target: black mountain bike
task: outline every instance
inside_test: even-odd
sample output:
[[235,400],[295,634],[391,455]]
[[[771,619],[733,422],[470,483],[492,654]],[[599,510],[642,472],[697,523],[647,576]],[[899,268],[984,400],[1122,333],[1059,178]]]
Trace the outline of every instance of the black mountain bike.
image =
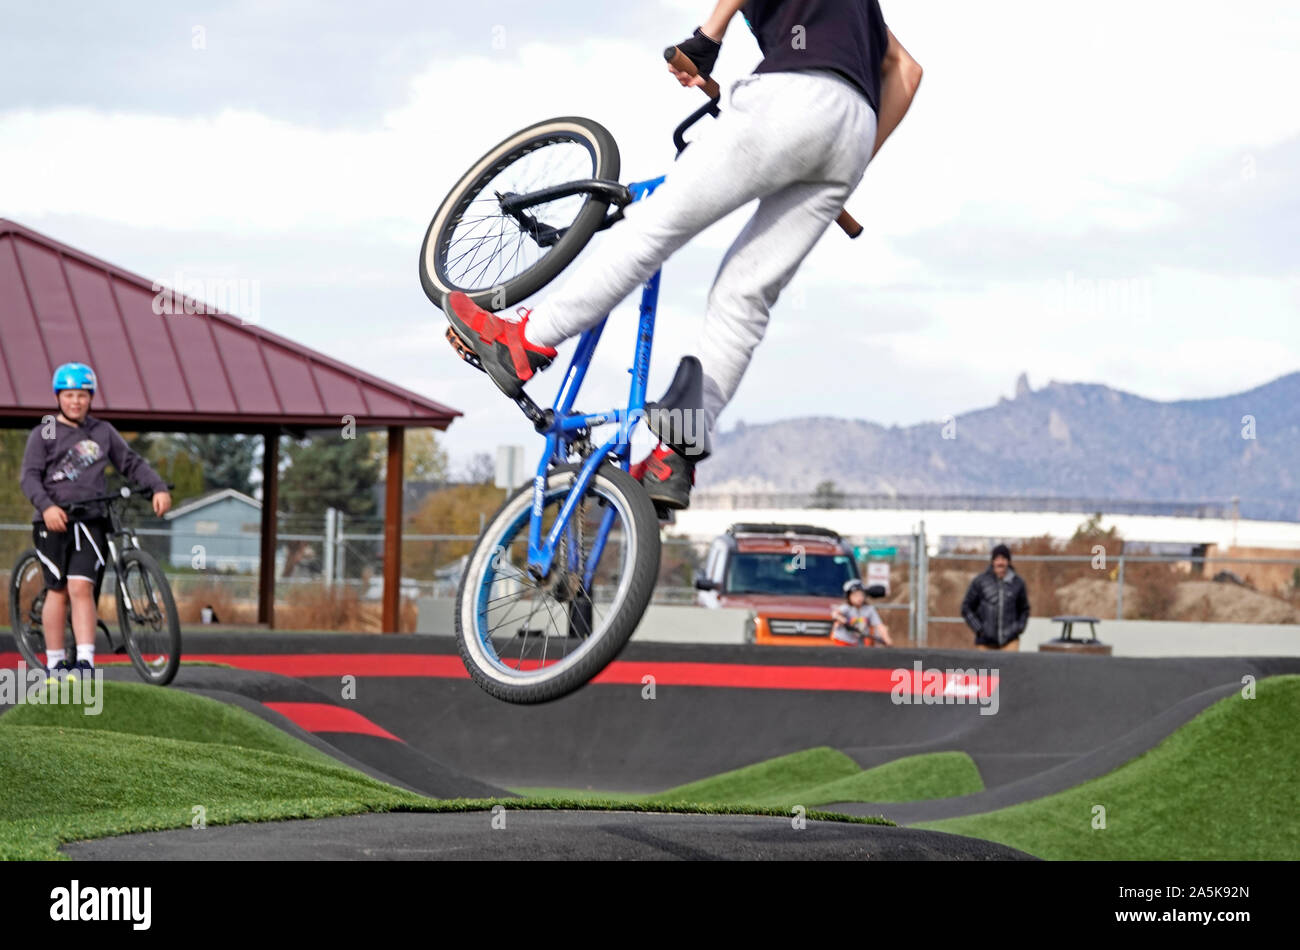
[[[111,527],[108,537],[109,561],[96,577],[94,597],[97,606],[102,584],[109,567],[113,570],[119,631],[117,639],[102,620],[97,618],[97,626],[107,641],[110,652],[127,654],[138,673],[148,683],[165,686],[174,678],[180,662],[181,646],[179,618],[172,591],[156,559],[140,548],[134,531],[123,524],[119,505],[132,496],[132,491],[124,486],[118,494],[98,496],[67,507],[69,531],[74,522],[89,515],[88,505],[106,501]],[[46,593],[39,555],[34,547],[21,553],[11,574],[9,595],[11,627],[20,653],[30,666],[44,669],[45,642],[41,617]],[[73,642],[69,609],[67,643]],[[144,497],[151,497],[152,492],[139,492]]]

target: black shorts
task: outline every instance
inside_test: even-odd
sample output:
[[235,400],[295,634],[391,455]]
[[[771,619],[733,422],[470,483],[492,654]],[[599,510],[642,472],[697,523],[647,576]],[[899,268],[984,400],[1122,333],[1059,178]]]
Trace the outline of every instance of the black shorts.
[[43,524],[33,525],[33,538],[41,564],[46,588],[52,590],[65,590],[68,578],[83,578],[93,583],[97,581],[109,555],[106,519],[84,521],[69,521],[68,530],[60,532],[51,531]]

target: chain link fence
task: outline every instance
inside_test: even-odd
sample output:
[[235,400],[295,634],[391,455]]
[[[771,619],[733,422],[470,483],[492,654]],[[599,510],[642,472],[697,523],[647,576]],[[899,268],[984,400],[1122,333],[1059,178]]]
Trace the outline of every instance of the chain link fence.
[[[1080,613],[1106,619],[1285,624],[1300,623],[1300,557],[1226,557],[1213,555],[1159,554],[1113,541],[1054,554],[1065,543],[1034,539],[1011,544],[1015,568],[1027,584],[1033,617]],[[378,629],[382,588],[382,523],[377,520],[345,519],[327,514],[327,518],[281,518],[276,553],[277,627],[308,629]],[[988,553],[960,549],[937,551],[921,530],[911,536],[845,540],[861,543],[863,575],[873,559],[889,578],[889,594],[875,603],[887,622],[908,643],[924,646],[967,645],[970,636],[961,617],[961,602],[973,577],[987,566]],[[191,527],[182,533],[151,516],[131,518],[141,545],[159,559],[172,584],[184,622],[197,623],[203,607],[211,607],[222,624],[249,624],[256,621],[258,532]],[[405,533],[402,548],[402,629],[414,629],[417,599],[424,597],[455,597],[464,562],[478,535]],[[710,542],[666,536],[653,602],[661,604],[696,604],[695,575],[704,563]],[[0,523],[0,569],[7,599],[9,566],[31,543],[31,524],[11,517]],[[886,557],[866,553],[883,545]],[[7,602],[1,620],[8,622]]]

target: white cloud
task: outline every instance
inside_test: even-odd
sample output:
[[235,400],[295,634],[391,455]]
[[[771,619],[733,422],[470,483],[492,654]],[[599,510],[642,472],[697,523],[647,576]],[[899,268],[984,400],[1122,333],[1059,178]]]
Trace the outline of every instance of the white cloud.
[[[1137,235],[1195,216],[1196,208],[1169,187],[1225,162],[1235,166],[1300,133],[1300,114],[1281,97],[1296,84],[1300,11],[1284,2],[1154,4],[1094,3],[1086,11],[1019,0],[986,5],[948,0],[918,6],[885,1],[885,18],[927,72],[911,114],[875,161],[848,206],[869,230],[852,243],[833,230],[819,243],[774,315],[767,340],[726,419],[775,418],[819,405],[815,390],[794,397],[767,384],[771,378],[850,378],[856,353],[819,351],[809,337],[861,339],[898,374],[889,393],[865,381],[854,397],[885,423],[931,417],[941,403],[959,412],[1006,391],[1021,368],[1034,378],[1091,379],[1166,398],[1213,394],[1262,382],[1300,361],[1292,325],[1298,302],[1295,280],[1252,280],[1168,270],[1152,274],[1151,318],[1044,310],[1051,289],[1038,275],[986,285],[940,272],[902,238],[960,224],[997,239],[1005,228],[1068,240],[1115,230]],[[461,454],[533,438],[516,411],[483,377],[455,364],[441,339],[441,318],[416,287],[415,255],[432,211],[468,163],[511,131],[550,115],[583,114],[607,124],[621,146],[624,181],[672,172],[671,128],[703,99],[671,84],[658,48],[711,6],[694,0],[661,0],[667,36],[586,37],[561,44],[509,42],[504,50],[449,48],[413,80],[410,99],[374,130],[320,129],[234,109],[206,119],[67,109],[0,113],[0,213],[36,227],[57,219],[62,240],[95,239],[85,250],[162,280],[178,270],[266,275],[262,325],[467,411],[447,440]],[[703,234],[666,267],[651,389],[656,394],[693,342],[711,268],[743,224],[744,209]],[[582,405],[607,405],[625,396],[635,323],[634,300],[611,317]],[[716,74],[724,79],[746,73],[759,56],[740,22],[730,29]],[[114,256],[113,228],[150,236],[133,244],[133,260]],[[385,305],[359,315],[359,289],[385,295]],[[336,243],[328,267],[318,266],[316,243],[324,236]],[[552,391],[563,364],[538,378],[536,399]],[[1014,337],[1014,367],[989,326]],[[1259,175],[1294,179],[1296,168],[1259,168]],[[321,301],[321,289],[335,290],[350,310]],[[922,392],[907,392],[907,372],[927,381]]]

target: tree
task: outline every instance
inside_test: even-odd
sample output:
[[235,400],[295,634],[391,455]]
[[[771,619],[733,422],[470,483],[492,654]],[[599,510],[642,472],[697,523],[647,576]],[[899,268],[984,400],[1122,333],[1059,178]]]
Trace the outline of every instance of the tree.
[[163,456],[147,459],[165,482],[173,487],[169,491],[173,498],[174,504],[178,506],[186,501],[199,496],[205,493],[204,476],[202,464],[187,452],[179,448]]
[[253,491],[252,477],[259,445],[259,438],[238,434],[186,434],[177,435],[174,440],[201,464],[205,492],[230,488],[250,496]]
[[693,587],[696,573],[701,569],[703,560],[701,553],[686,535],[667,534],[663,539],[658,585],[662,587],[680,587],[692,591],[691,599],[693,600]]
[[493,484],[495,480],[495,461],[489,453],[475,453],[463,469],[463,481],[470,484]]
[[[478,538],[483,520],[492,516],[501,506],[504,492],[490,484],[452,485],[429,495],[411,521],[408,531],[413,534],[449,534]],[[431,578],[435,571],[469,552],[475,542],[468,541],[432,541],[412,542],[403,551],[404,571],[417,578]]]
[[[438,442],[435,429],[430,428],[414,428],[406,430],[404,438],[404,479],[408,482],[426,482],[445,483],[448,477],[449,463],[447,454]],[[385,476],[387,463],[387,435],[382,432],[373,432],[368,434],[371,452],[382,480]]]
[[[333,437],[290,441],[285,450],[286,467],[280,476],[279,511],[298,523],[288,527],[317,529],[323,522],[325,510],[332,507],[343,512],[347,519],[373,518],[377,511],[373,488],[379,482],[380,468],[373,454],[369,439]],[[307,541],[292,541],[289,547],[282,576],[290,576],[307,551]],[[350,544],[350,549],[364,548],[373,552],[374,544]],[[349,557],[348,564],[360,570],[362,559]]]
[[[176,506],[205,493],[202,462],[192,454],[179,438],[165,434],[151,433],[124,433],[123,438],[133,450],[148,462],[164,481],[172,486],[169,491]],[[146,517],[153,517],[148,505],[133,503],[132,512],[139,515],[147,512]],[[109,491],[127,482],[119,474],[109,480]]]
[[837,491],[835,481],[827,480],[819,483],[814,490],[813,497],[810,503],[811,508],[831,509],[841,507],[843,500],[843,495]]
[[[34,511],[32,504],[23,494],[20,485],[22,461],[29,432],[15,429],[0,430],[0,518],[6,522],[21,523],[31,521]],[[9,569],[20,551],[30,546],[32,542],[31,532],[25,531],[0,531],[0,569]]]
[[1099,512],[1092,515],[1077,527],[1071,539],[1071,542],[1103,543],[1109,552],[1110,542],[1116,542],[1120,540],[1117,529],[1114,525],[1103,531],[1100,525],[1104,515]]

